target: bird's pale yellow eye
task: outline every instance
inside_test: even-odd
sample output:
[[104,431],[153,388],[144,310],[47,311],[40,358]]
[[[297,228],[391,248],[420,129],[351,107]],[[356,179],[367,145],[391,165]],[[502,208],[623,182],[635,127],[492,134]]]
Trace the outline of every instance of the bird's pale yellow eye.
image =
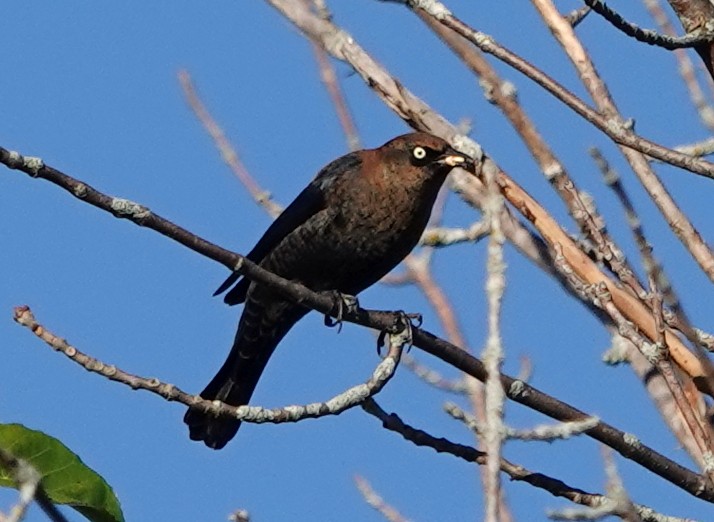
[[427,153],[426,154],[426,150],[422,147],[418,146],[413,149],[413,155],[416,159],[420,160],[425,158]]

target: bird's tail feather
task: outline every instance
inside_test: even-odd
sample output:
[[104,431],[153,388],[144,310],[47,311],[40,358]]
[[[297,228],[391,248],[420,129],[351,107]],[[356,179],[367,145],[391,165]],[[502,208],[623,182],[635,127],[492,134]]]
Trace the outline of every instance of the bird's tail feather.
[[[232,406],[240,406],[248,403],[271,356],[278,344],[294,324],[307,313],[307,309],[287,302],[278,302],[267,308],[261,306],[257,299],[251,299],[244,311],[232,349],[227,359],[217,374],[201,393],[201,397],[208,400],[218,400]],[[240,427],[241,421],[225,416],[220,417],[190,408],[184,416],[184,421],[189,427],[189,435],[192,440],[202,441],[209,447],[220,450],[234,437]]]
[[[201,393],[201,397],[208,400],[218,400],[232,406],[240,406],[248,403],[272,352],[275,347],[267,347],[270,353],[260,353],[257,357],[250,359],[242,359],[237,356],[238,351],[234,350],[216,375],[208,385]],[[217,417],[212,414],[193,409],[189,409],[184,417],[184,421],[189,427],[189,435],[192,440],[203,441],[208,446],[214,449],[221,449],[234,437],[240,426],[240,421],[230,417]]]

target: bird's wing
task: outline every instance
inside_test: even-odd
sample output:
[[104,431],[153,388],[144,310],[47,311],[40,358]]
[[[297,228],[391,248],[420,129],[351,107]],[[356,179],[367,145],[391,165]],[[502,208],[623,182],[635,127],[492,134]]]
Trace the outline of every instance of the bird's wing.
[[[351,153],[331,163],[322,169],[315,178],[275,220],[255,246],[246,257],[257,264],[290,233],[320,211],[325,208],[325,195],[332,181],[338,176],[347,172],[355,172],[362,162],[358,154]],[[243,303],[251,281],[245,278],[238,281],[241,275],[234,271],[216,291],[213,295],[219,295],[238,282],[226,295],[224,299],[225,304],[233,305]]]

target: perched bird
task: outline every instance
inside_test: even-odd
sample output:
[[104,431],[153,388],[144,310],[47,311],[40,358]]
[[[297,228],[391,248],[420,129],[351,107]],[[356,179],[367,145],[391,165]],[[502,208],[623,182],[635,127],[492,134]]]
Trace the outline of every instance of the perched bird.
[[[427,224],[437,194],[452,167],[468,163],[468,158],[451,148],[446,141],[427,133],[412,133],[395,138],[378,148],[350,153],[328,164],[271,225],[247,257],[267,270],[300,283],[315,291],[334,291],[353,296],[371,286],[397,265],[416,245]],[[235,406],[247,404],[268,361],[281,339],[309,310],[272,290],[233,273],[215,293],[220,294],[238,281],[223,299],[229,305],[245,303],[232,348],[225,363],[201,394],[204,399],[217,400]],[[189,409],[184,418],[193,440],[202,440],[210,448],[221,449],[236,434],[241,421]]]

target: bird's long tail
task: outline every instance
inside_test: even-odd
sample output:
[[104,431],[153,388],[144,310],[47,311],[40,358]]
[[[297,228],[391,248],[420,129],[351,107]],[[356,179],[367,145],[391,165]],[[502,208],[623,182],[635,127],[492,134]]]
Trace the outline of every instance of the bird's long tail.
[[[249,298],[238,328],[232,349],[226,361],[216,375],[201,393],[201,397],[208,400],[218,400],[233,406],[247,405],[274,350],[293,325],[306,313],[307,309],[291,303],[271,303],[267,308],[260,306]],[[209,447],[220,450],[234,437],[240,426],[241,422],[230,417],[220,417],[189,408],[183,419],[189,427],[189,435],[192,440],[202,441]]]

